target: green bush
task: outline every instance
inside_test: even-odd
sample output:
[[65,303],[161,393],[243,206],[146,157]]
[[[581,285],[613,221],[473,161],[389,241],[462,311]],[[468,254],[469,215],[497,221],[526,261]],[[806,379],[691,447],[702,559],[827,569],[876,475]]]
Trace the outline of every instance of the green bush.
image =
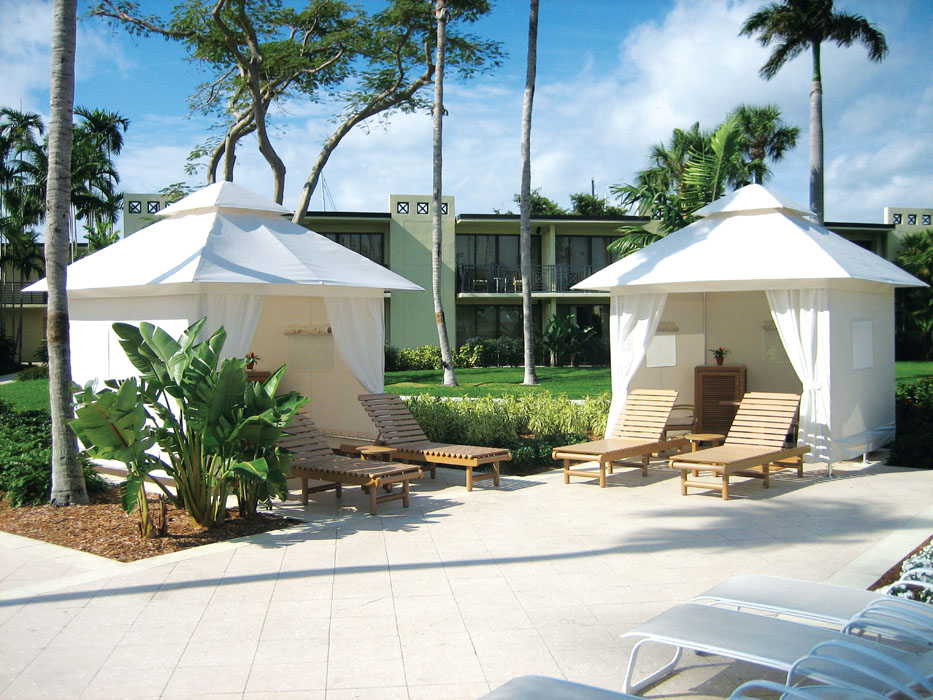
[[[48,414],[42,411],[31,411],[17,412],[7,403],[0,401],[0,490],[12,506],[33,505],[48,502],[51,488],[51,426]],[[109,488],[109,484],[94,470],[85,454],[81,453],[79,457],[82,462],[88,492],[100,492]]]
[[400,350],[393,346],[386,344],[384,349],[385,363],[384,371],[389,372],[404,370],[400,363]]
[[399,355],[398,360],[401,370],[439,370],[442,368],[440,346],[421,346],[416,348],[400,348],[398,351]]
[[47,365],[38,365],[36,366],[29,366],[17,373],[16,377],[18,381],[29,381],[43,379],[47,379],[49,376],[49,369]]
[[[501,337],[494,339],[471,338],[453,352],[453,360],[456,368],[472,368],[506,366],[522,366],[524,361],[524,344],[522,339]],[[412,348],[397,348],[390,345],[385,345],[385,371],[440,370],[442,366],[439,346],[429,345]]]
[[933,378],[921,378],[915,384],[899,384],[896,391],[896,437],[890,451],[889,462],[898,466],[928,468],[933,468],[933,454],[929,449],[929,437],[933,432]]
[[532,466],[541,467],[554,465],[550,455],[553,447],[582,441],[591,436],[602,435],[608,415],[609,397],[604,395],[575,403],[563,396],[554,397],[548,394],[532,394],[496,399],[489,397],[473,400],[451,400],[423,394],[407,401],[410,411],[431,441],[509,448],[513,457],[511,464],[503,463],[503,468],[509,471],[522,471]]

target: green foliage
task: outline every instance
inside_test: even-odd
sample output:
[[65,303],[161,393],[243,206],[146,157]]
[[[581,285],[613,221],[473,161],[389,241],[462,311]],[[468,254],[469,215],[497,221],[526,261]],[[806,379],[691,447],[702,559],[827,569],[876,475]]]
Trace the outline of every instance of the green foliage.
[[32,381],[44,379],[48,379],[49,375],[49,369],[47,365],[43,364],[44,365],[30,366],[17,373],[16,377],[18,381]]
[[[536,188],[530,192],[531,217],[543,217],[567,215],[568,211],[561,207],[555,202],[544,195],[540,192],[540,188]],[[515,194],[513,200],[517,205],[521,206],[521,198],[520,194]]]
[[[283,491],[289,460],[276,444],[289,420],[307,399],[294,392],[275,396],[286,367],[279,368],[264,382],[247,382],[244,358],[219,359],[226,335],[222,327],[204,342],[194,342],[207,319],[202,319],[184,331],[177,340],[163,330],[146,322],[138,327],[117,322],[113,327],[123,349],[141,376],[120,382],[107,381],[107,388],[97,392],[90,384],[75,396],[78,406],[72,427],[94,457],[123,460],[137,491],[136,498],[128,494],[124,506],[143,505],[141,482],[152,469],[163,469],[176,482],[177,495],[162,487],[168,497],[185,508],[193,521],[206,528],[221,522],[226,514],[225,502],[232,488],[237,493],[243,517],[255,513],[258,500]],[[167,462],[147,452],[156,442],[168,458]],[[142,533],[150,532],[146,514],[140,511]]]
[[[48,413],[41,411],[17,411],[7,402],[0,400],[0,490],[12,506],[34,505],[48,502],[51,488],[51,425]],[[95,471],[84,453],[80,455],[83,467],[88,492],[102,491],[110,487],[106,481]]]
[[608,204],[606,200],[587,193],[576,193],[569,196],[572,204],[572,213],[578,215],[590,218],[622,217],[627,214],[626,209]]
[[[897,289],[895,293],[896,307],[896,353],[899,360],[933,360],[933,287]],[[929,230],[908,234],[901,239],[899,253],[894,262],[905,270],[929,285],[933,285],[933,230]]]
[[593,348],[594,344],[599,342],[596,330],[588,326],[582,329],[571,315],[560,317],[554,315],[544,327],[540,340],[541,345],[551,353],[555,359],[555,364],[562,366],[568,364],[576,366],[584,353]]
[[498,399],[487,397],[474,400],[451,400],[423,394],[406,401],[414,417],[430,439],[435,441],[509,448],[513,455],[512,464],[502,464],[506,470],[524,469],[551,465],[550,453],[553,447],[581,441],[592,435],[602,435],[608,415],[609,403],[608,394],[574,403],[563,396],[553,396],[549,394],[531,394],[523,396],[508,396]]
[[0,374],[6,374],[15,370],[19,369],[20,365],[15,358],[15,345],[12,339],[4,334],[0,333]]
[[18,411],[25,411],[32,410],[41,411],[48,416],[50,409],[48,386],[48,380],[43,379],[26,382],[12,382],[0,385],[0,399],[9,402]]
[[929,439],[933,432],[933,378],[918,379],[916,383],[898,385],[896,392],[896,438],[890,449],[889,464],[906,467],[933,468],[933,454],[929,447]]

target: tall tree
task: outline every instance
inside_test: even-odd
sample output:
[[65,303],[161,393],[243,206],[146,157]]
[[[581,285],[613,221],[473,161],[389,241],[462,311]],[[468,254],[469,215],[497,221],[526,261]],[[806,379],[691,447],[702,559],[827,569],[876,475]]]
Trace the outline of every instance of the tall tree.
[[778,107],[774,105],[757,106],[744,104],[737,107],[730,115],[735,118],[743,136],[742,152],[746,158],[754,183],[762,185],[771,175],[766,160],[776,161],[781,159],[787,150],[795,147],[800,131],[799,127],[787,125],[782,119]]
[[443,141],[442,134],[444,111],[443,93],[444,81],[444,63],[447,39],[446,29],[449,18],[449,9],[447,0],[434,0],[437,33],[434,86],[433,119],[433,176],[432,259],[432,288],[435,316],[439,341],[443,371],[443,385],[448,386],[458,386],[443,307],[441,279],[442,271],[442,172],[443,166],[442,151]]
[[51,503],[59,506],[89,503],[82,469],[78,459],[76,438],[67,422],[74,418],[71,396],[69,329],[66,283],[69,213],[71,186],[72,117],[74,101],[74,75],[77,13],[77,0],[55,0],[52,31],[50,94],[49,157],[46,204],[45,264],[48,283],[47,340],[49,355],[49,389],[52,430]]
[[[335,129],[325,141],[307,177],[294,212],[293,222],[301,224],[326,163],[343,138],[358,125],[377,115],[386,116],[396,110],[410,113],[430,106],[431,102],[423,93],[434,77],[435,67],[431,49],[436,41],[436,16],[431,12],[433,5],[422,0],[390,0],[385,9],[369,17],[361,15],[352,44],[355,61],[351,76],[353,87],[339,94],[343,104]],[[445,31],[447,45],[444,54],[445,65],[455,69],[459,77],[468,78],[476,73],[499,66],[503,55],[498,42],[481,40],[472,35],[452,31],[451,27],[464,23],[473,23],[491,10],[489,0],[447,0]]]
[[787,62],[809,49],[812,55],[812,76],[810,98],[810,207],[817,216],[818,223],[822,224],[824,219],[824,164],[821,63],[819,58],[823,41],[833,41],[839,46],[848,47],[857,41],[866,47],[870,60],[880,62],[888,51],[884,35],[862,16],[835,11],[834,0],[781,0],[764,6],[746,20],[740,35],[757,36],[758,42],[765,47],[775,43],[775,47],[759,74],[766,80],[772,79]]
[[520,243],[520,267],[522,283],[523,335],[524,345],[524,374],[523,385],[535,385],[539,383],[535,368],[533,312],[532,308],[531,269],[531,130],[533,103],[536,79],[536,60],[539,0],[530,0],[527,64],[522,119],[521,156],[522,169],[521,182]]

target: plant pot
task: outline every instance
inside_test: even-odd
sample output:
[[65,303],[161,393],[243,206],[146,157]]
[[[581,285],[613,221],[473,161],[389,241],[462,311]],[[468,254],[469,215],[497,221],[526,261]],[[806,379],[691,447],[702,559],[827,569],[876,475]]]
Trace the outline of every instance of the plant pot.
[[252,370],[254,367],[255,362],[250,362],[246,364],[246,369],[248,370]]
[[722,366],[724,362],[724,358],[722,357],[717,357],[715,358],[717,366]]

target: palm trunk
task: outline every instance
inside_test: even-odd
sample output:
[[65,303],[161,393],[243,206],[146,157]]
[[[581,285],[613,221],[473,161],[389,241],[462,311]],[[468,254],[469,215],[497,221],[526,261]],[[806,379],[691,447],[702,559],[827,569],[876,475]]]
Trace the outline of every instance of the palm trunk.
[[71,183],[71,159],[73,132],[74,74],[77,0],[55,0],[52,37],[52,62],[50,86],[50,118],[48,152],[49,169],[46,202],[46,271],[48,283],[47,333],[49,356],[49,389],[52,430],[51,501],[53,505],[87,504],[88,500],[82,469],[78,460],[76,439],[68,424],[73,415],[70,388],[71,383],[68,311],[66,285],[67,252],[69,247],[69,210]]
[[458,386],[454,368],[441,296],[442,193],[442,143],[444,62],[446,47],[446,25],[448,18],[447,0],[436,0],[435,13],[437,20],[437,42],[433,115],[433,218],[432,241],[432,289],[443,371],[443,386]]
[[536,75],[536,51],[539,0],[530,0],[529,29],[527,67],[522,120],[521,158],[522,162],[520,250],[520,266],[522,282],[523,332],[524,346],[524,374],[523,385],[535,385],[539,383],[535,370],[531,276],[531,201],[531,163],[530,146],[532,113]]
[[822,108],[822,92],[820,62],[820,43],[814,43],[812,47],[813,51],[813,75],[810,96],[810,208],[816,215],[816,222],[822,226],[824,219],[824,162]]

